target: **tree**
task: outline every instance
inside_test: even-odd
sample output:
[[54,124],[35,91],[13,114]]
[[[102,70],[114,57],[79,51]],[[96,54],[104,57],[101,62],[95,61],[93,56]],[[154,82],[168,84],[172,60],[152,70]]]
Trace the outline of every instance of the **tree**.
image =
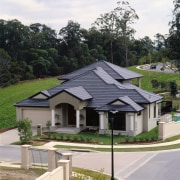
[[8,54],[4,49],[0,49],[0,87],[4,87],[10,84],[11,78],[10,68],[11,58]]
[[55,30],[52,29],[44,24],[36,23],[29,25],[31,40],[31,47],[41,49],[56,48],[57,46],[57,35],[55,31]]
[[94,24],[100,27],[101,31],[106,33],[108,38],[110,39],[111,60],[112,64],[113,62],[113,39],[116,38],[120,38],[121,43],[123,44],[125,61],[126,63],[126,67],[128,64],[128,46],[130,39],[133,35],[135,31],[132,27],[131,29],[131,23],[132,25],[137,18],[138,20],[138,15],[136,14],[134,9],[132,8],[131,7],[128,2],[123,1],[119,1],[117,2],[118,6],[114,10],[108,13],[106,13],[100,16],[100,18],[97,18],[97,19]]
[[170,58],[176,60],[177,66],[180,70],[180,0],[174,0],[173,3],[174,3],[173,18],[171,22],[169,23],[170,27],[170,31],[169,29],[170,34],[168,40],[168,45],[171,50],[170,53]]
[[176,81],[170,81],[169,84],[170,88],[170,92],[171,96],[175,98],[177,93],[178,93],[178,87]]
[[31,120],[27,119],[24,119],[17,121],[17,126],[21,143],[24,144],[31,140],[32,136],[32,131],[31,124],[32,124]]
[[59,32],[61,45],[60,43],[60,48],[59,55],[60,53],[62,57],[63,67],[64,73],[66,73],[76,69],[77,68],[83,67],[84,65],[88,64],[89,60],[91,61],[88,45],[85,42],[84,36],[85,30],[80,28],[80,24],[76,22],[70,21],[68,21],[68,23],[66,27],[63,27]]
[[7,51],[10,56],[11,56],[12,60],[17,60],[21,59],[22,53],[22,52],[25,47],[28,48],[27,45],[29,41],[29,34],[28,27],[23,25],[21,22],[15,19],[13,20],[8,21],[2,20],[0,20],[0,48],[2,48],[6,51]]
[[158,80],[154,79],[152,79],[151,82],[153,88],[157,89],[158,88],[160,84],[159,84]]

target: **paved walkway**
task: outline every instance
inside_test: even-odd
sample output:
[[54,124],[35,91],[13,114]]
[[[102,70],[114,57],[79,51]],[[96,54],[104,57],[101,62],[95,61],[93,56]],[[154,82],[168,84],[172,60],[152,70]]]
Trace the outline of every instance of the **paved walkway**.
[[[153,151],[149,152],[114,152],[114,165],[115,177],[117,177],[120,179],[124,178],[125,179],[129,176],[138,168],[142,166],[160,152],[156,151],[152,152]],[[111,153],[107,152],[85,152],[81,151],[83,152],[74,152],[73,155],[73,166],[99,171],[103,169],[104,173],[111,174]],[[58,142],[52,141],[41,146],[41,148],[45,148],[47,149],[52,147],[56,145],[73,146],[77,149],[82,147],[91,148],[111,148],[111,145],[107,145],[85,144],[80,144],[64,142]],[[17,129],[13,129],[6,132],[0,134],[0,146],[6,146],[11,143],[19,140]],[[136,145],[124,145],[126,144],[118,145],[114,145],[114,148],[134,148],[151,147],[166,146],[176,144],[180,144],[180,140],[175,141],[163,143],[150,144]],[[19,167],[21,166],[13,163],[9,161],[8,162],[4,162],[0,161],[0,166],[4,166]],[[36,134],[36,130],[33,130],[33,134]]]
[[[51,142],[44,144],[43,147],[47,147],[46,148],[55,146],[56,145],[70,146],[81,147],[99,148],[111,148],[111,145],[106,145],[88,144],[79,143],[61,142],[51,141]],[[0,134],[0,145],[7,145],[20,140],[19,139],[19,138],[17,129],[13,129],[8,131],[7,131]],[[136,144],[126,145],[127,144],[114,145],[114,148],[135,148],[152,147],[167,146],[169,145],[180,144],[180,138],[179,140],[168,142],[160,143],[148,144],[134,145]],[[33,129],[33,135],[36,135],[36,129]]]
[[[79,144],[75,143],[65,142],[60,142],[52,141],[50,142],[43,145],[43,146],[47,148],[48,147],[52,147],[56,145],[70,146],[79,147],[79,148],[81,147],[98,148],[111,148],[111,145],[103,145],[89,144],[77,143]],[[114,148],[137,148],[152,147],[169,146],[169,145],[180,144],[180,138],[179,140],[168,142],[161,143],[147,144],[143,144],[139,145],[141,144],[134,145],[136,144],[127,145],[123,144],[119,145],[114,145]]]

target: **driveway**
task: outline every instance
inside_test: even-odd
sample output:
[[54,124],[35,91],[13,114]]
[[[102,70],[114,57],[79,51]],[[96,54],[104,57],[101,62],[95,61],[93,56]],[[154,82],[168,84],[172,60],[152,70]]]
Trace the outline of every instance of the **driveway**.
[[15,129],[12,129],[7,131],[0,134],[0,145],[7,145],[17,141],[19,141],[18,131],[16,127]]
[[[19,141],[18,131],[16,127],[15,129],[12,129],[2,133],[0,133],[0,145],[8,145],[14,142]],[[37,133],[37,132],[36,128],[33,128],[32,131],[33,131],[33,135],[36,135]]]

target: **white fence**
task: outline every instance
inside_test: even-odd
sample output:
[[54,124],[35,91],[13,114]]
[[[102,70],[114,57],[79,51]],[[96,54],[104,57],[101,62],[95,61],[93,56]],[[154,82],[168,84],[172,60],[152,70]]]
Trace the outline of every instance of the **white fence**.
[[47,172],[40,176],[41,177],[36,178],[36,180],[64,180],[64,172],[63,167],[59,167],[57,168],[51,172]]
[[[48,151],[48,172],[45,173],[41,176],[36,179],[37,180],[68,180],[72,179],[72,154],[70,153],[62,153],[62,157],[60,160],[56,161],[57,160],[56,156],[57,152],[57,149],[55,148],[50,148],[46,151]],[[30,145],[22,145],[21,148],[21,168],[24,169],[28,169],[32,167],[31,154],[31,149],[33,149],[34,148]]]
[[166,122],[167,123],[172,121],[172,115],[170,114],[165,114],[159,118],[159,122]]

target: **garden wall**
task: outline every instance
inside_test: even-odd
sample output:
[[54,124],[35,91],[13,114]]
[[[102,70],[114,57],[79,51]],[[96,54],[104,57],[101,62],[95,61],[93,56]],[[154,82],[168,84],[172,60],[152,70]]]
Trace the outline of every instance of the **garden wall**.
[[175,136],[180,134],[180,122],[170,121],[172,122],[166,122],[168,123],[164,122],[159,122],[159,139],[162,139],[163,140],[170,137]]
[[57,168],[51,172],[47,172],[45,173],[41,176],[35,179],[38,180],[64,180],[64,176],[63,172],[64,174],[63,167],[59,167]]

